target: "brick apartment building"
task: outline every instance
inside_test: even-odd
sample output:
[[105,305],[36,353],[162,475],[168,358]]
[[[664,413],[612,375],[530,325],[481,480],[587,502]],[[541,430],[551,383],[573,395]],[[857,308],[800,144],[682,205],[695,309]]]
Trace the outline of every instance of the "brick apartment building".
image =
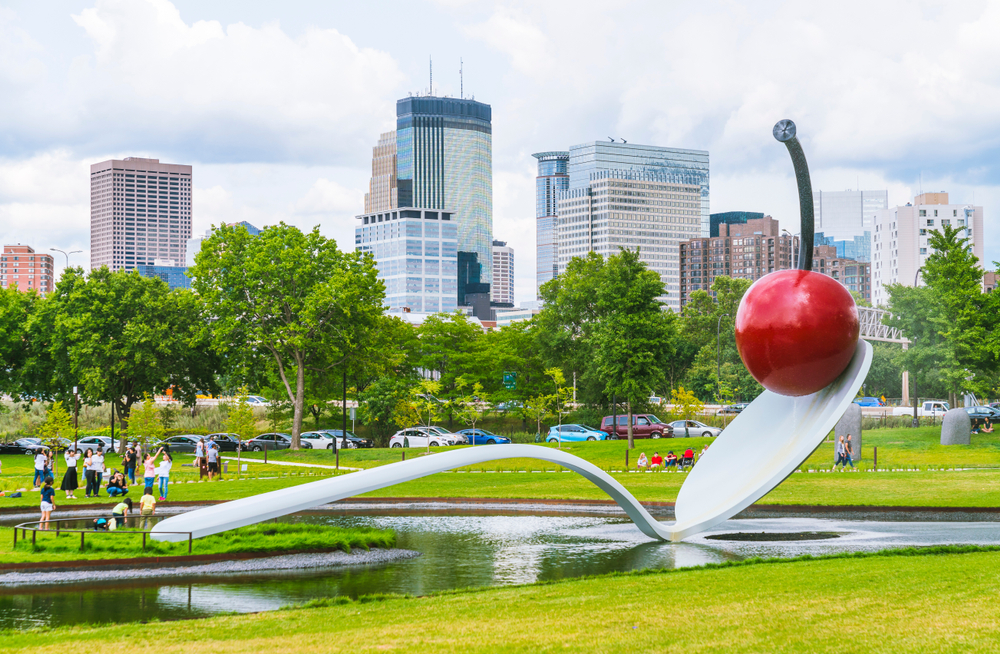
[[[688,302],[693,291],[704,290],[710,294],[715,277],[722,275],[754,281],[773,271],[792,268],[798,264],[799,238],[781,230],[778,222],[769,216],[759,219],[750,219],[744,223],[719,225],[719,235],[715,237],[692,239],[681,243],[679,247],[680,269],[680,299],[682,307]],[[870,264],[839,258],[835,246],[822,245],[814,248],[813,270],[835,278],[850,290],[857,291],[869,302],[871,298]]]
[[54,289],[54,261],[52,255],[36,253],[34,249],[28,246],[18,244],[4,246],[3,253],[0,257],[0,288],[16,287],[21,291],[34,289],[41,294],[45,295]]

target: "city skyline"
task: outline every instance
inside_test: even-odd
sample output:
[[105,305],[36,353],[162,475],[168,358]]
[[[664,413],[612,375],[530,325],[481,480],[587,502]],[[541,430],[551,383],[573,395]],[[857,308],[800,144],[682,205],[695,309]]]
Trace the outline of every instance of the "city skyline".
[[[517,303],[535,298],[535,203],[536,151],[606,138],[712,152],[712,213],[750,209],[772,215],[794,233],[798,217],[795,184],[769,130],[778,118],[795,118],[806,146],[815,189],[887,189],[889,206],[903,205],[921,192],[948,190],[953,202],[985,207],[984,269],[1000,258],[1000,232],[994,208],[1000,204],[1000,177],[992,144],[1000,122],[982,109],[998,88],[987,51],[1000,16],[992,7],[880,5],[858,26],[849,7],[739,8],[713,3],[682,9],[633,2],[625,11],[580,4],[569,19],[557,3],[549,7],[418,4],[390,26],[373,19],[375,9],[252,4],[176,2],[60,2],[44,7],[14,1],[0,13],[0,30],[9,54],[0,67],[0,90],[13,99],[0,110],[8,128],[0,144],[0,239],[33,244],[39,251],[83,249],[70,263],[85,266],[90,260],[87,167],[96,161],[136,156],[195,165],[193,232],[201,233],[212,224],[247,221],[262,226],[283,222],[320,229],[348,250],[371,175],[371,147],[378,135],[394,129],[391,107],[399,97],[431,93],[428,56],[434,59],[433,94],[484,98],[493,106],[494,234],[522,253],[514,284]],[[831,60],[824,45],[832,39],[852,53],[847,64]],[[425,52],[402,46],[412,29],[430,35]],[[813,35],[793,56],[789,21]],[[940,89],[932,109],[920,100],[918,89],[928,84]],[[670,25],[666,38],[647,38],[653,24]],[[721,45],[706,57],[696,43],[707,40]],[[764,73],[780,64],[789,73],[778,79]],[[148,65],[165,71],[160,78],[146,76]],[[106,111],[107,96],[115,95],[115,110]],[[269,38],[268,59],[257,53]],[[946,75],[934,61],[949,61]],[[648,20],[628,20],[637,11]]]

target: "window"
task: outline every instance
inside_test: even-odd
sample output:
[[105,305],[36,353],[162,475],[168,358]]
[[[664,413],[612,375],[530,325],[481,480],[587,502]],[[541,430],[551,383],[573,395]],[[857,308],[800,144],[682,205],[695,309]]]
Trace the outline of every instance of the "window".
[[919,211],[919,216],[924,217],[927,215],[926,212],[927,211],[922,209],[920,210]]

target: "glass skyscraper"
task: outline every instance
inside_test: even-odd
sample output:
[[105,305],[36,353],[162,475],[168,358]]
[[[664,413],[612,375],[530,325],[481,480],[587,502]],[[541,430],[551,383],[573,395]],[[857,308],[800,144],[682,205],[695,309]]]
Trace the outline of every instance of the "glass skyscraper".
[[458,228],[458,250],[476,253],[480,264],[490,271],[492,250],[492,150],[491,106],[472,100],[430,97],[411,97],[397,101],[397,190],[399,207],[415,207],[453,211]]
[[[478,299],[485,287],[487,312],[489,308],[489,283],[480,283],[478,273],[485,270],[487,277],[492,270],[492,135],[490,106],[473,100],[431,97],[410,97],[397,101],[397,131],[382,134],[373,152],[372,179],[366,199],[366,213],[357,217],[362,221],[356,232],[356,249],[372,253],[387,288],[387,302],[390,307],[426,312],[454,310],[470,294]],[[460,284],[458,262],[465,261],[465,268],[477,272],[469,290]]]
[[558,273],[557,247],[555,241],[555,223],[557,212],[557,202],[558,194],[569,189],[568,163],[569,159],[569,151],[539,152],[533,155],[538,161],[538,171],[536,179],[536,291],[545,283],[555,277]]

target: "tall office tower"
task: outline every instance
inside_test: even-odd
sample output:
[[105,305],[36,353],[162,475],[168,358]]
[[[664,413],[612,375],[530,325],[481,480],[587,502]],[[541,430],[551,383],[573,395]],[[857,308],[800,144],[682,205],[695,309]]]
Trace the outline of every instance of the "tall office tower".
[[740,211],[733,211],[729,212],[717,213],[710,214],[710,237],[716,237],[720,235],[720,231],[719,227],[724,224],[728,225],[745,224],[750,220],[759,220],[765,217],[763,213]]
[[919,284],[918,273],[933,250],[928,244],[929,233],[947,225],[961,230],[961,237],[969,239],[973,255],[982,261],[984,254],[983,207],[969,204],[949,204],[948,192],[919,194],[912,203],[878,211],[874,218],[871,247],[873,303],[885,307],[890,299],[885,286],[891,283],[913,286]]
[[791,268],[797,264],[799,238],[781,230],[778,221],[769,216],[742,221],[716,223],[717,235],[707,238],[698,238],[680,243],[680,297],[682,306],[688,302],[693,291],[703,290],[712,295],[711,286],[717,276],[724,276],[754,280],[776,270]]
[[503,241],[494,240],[492,244],[492,272],[491,303],[512,308],[514,301],[514,250]]
[[[489,282],[479,282],[481,276],[488,279],[492,270],[492,199],[491,106],[471,100],[430,97],[411,97],[397,101],[397,130],[383,134],[373,152],[372,179],[366,199],[366,213],[358,216],[362,223],[356,230],[356,249],[373,252],[381,279],[386,281],[389,306],[414,311],[448,311],[474,300],[478,312],[489,312]],[[459,254],[465,252],[464,277],[458,274]],[[474,287],[466,289],[459,282],[461,277]],[[404,228],[392,223],[407,220]],[[483,286],[487,302],[482,302]]]
[[387,211],[398,207],[397,192],[397,152],[396,131],[392,131],[381,134],[377,145],[373,148],[372,173],[369,191],[365,196],[365,213],[374,213]]
[[106,266],[113,270],[133,270],[138,265],[153,265],[155,259],[167,259],[180,263],[186,259],[186,244],[191,235],[192,202],[191,197],[192,167],[188,165],[161,164],[158,159],[128,157],[123,160],[111,160],[91,165],[91,269]]
[[19,244],[3,246],[3,253],[0,257],[0,288],[14,287],[21,291],[34,290],[43,296],[54,290],[54,261],[52,255],[36,253],[34,249],[28,246]]
[[552,279],[558,274],[557,251],[555,240],[555,224],[557,212],[557,200],[558,194],[568,189],[569,185],[568,167],[569,151],[538,152],[532,156],[538,159],[538,173],[536,179],[536,294],[544,283]]
[[619,143],[595,142],[571,147],[568,165],[570,190],[559,194],[556,227],[557,263],[559,275],[563,272],[571,259],[591,251],[607,256],[615,254],[622,248],[639,251],[641,259],[662,277],[667,295],[660,299],[674,311],[680,311],[679,243],[709,233],[708,194],[708,152]]

